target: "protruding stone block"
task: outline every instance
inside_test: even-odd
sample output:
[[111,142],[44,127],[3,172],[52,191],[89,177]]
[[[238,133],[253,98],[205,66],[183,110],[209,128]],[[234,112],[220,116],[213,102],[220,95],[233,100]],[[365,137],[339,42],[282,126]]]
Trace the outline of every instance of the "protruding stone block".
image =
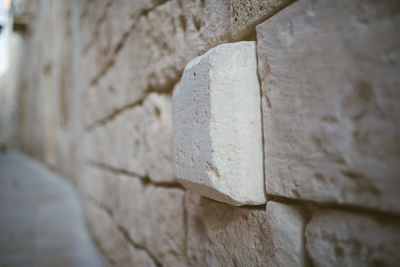
[[255,204],[266,203],[263,184],[260,97],[255,48],[255,42],[239,42],[231,44],[225,44],[215,47],[205,54],[192,60],[185,68],[180,84],[174,91],[172,112],[173,119],[174,169],[175,175],[186,188],[207,197],[234,205]]
[[257,27],[257,52],[262,92],[265,150],[265,176],[267,193],[291,198],[365,206],[400,213],[400,107],[400,36],[397,32],[400,19],[398,1],[303,1],[295,2]]
[[306,228],[306,247],[315,267],[334,266],[397,266],[400,261],[400,254],[397,252],[400,245],[400,225],[386,220],[380,220],[368,216],[336,211],[320,211],[315,214]]

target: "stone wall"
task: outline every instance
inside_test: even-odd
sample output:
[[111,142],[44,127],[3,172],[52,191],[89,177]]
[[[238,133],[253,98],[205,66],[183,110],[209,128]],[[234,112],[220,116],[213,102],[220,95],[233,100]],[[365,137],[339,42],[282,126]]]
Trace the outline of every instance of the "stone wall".
[[8,40],[9,50],[9,56],[10,64],[8,68],[4,73],[0,74],[0,149],[2,150],[6,149],[17,148],[19,140],[18,136],[17,113],[17,81],[16,77],[19,64],[21,57],[21,53],[22,37],[10,30],[10,35]]
[[[396,249],[400,246],[400,113],[399,104],[400,39],[396,31],[400,23],[400,4],[396,1],[228,0],[165,1],[161,0],[95,0],[45,0],[29,2],[34,18],[24,39],[24,61],[21,67],[19,85],[20,140],[22,149],[72,180],[81,194],[90,231],[111,266],[395,266],[400,260]],[[266,205],[235,207],[209,199],[187,190],[175,180],[173,169],[171,101],[172,95],[188,62],[218,45],[243,40],[256,40],[258,78],[260,82],[263,135],[264,171]]]

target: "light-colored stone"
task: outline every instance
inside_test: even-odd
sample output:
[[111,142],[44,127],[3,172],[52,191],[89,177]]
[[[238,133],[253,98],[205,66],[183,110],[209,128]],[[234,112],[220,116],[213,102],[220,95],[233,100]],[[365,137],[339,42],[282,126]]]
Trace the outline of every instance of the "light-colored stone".
[[260,94],[256,66],[255,42],[240,42],[239,43],[219,45],[203,55],[192,60],[185,69],[179,85],[174,92],[172,104],[174,159],[174,172],[179,181],[188,189],[207,197],[234,205],[255,204],[265,203],[263,183],[261,123],[260,106]]
[[146,170],[146,175],[152,180],[156,182],[175,182],[173,171],[172,148],[172,131],[171,108],[171,97],[168,95],[163,95],[155,93],[151,93],[144,102],[143,107],[145,111],[145,118],[144,116],[145,125],[142,130],[143,134],[144,152],[143,157]]
[[251,209],[231,206],[204,198],[194,193],[187,192],[185,197],[188,216],[187,253],[189,263],[194,266],[304,266],[303,235],[304,222],[300,211],[294,207],[268,201],[266,210]]
[[106,256],[106,258],[111,264],[119,266],[157,266],[146,250],[135,248],[124,235],[106,211],[89,201],[86,201],[85,205],[85,209],[87,220],[91,233],[99,247]]
[[79,160],[78,145],[80,127],[82,123],[79,109],[81,93],[81,89],[75,82],[76,65],[80,65],[80,57],[74,56],[79,52],[75,41],[80,33],[77,28],[76,9],[74,5],[80,1],[47,1],[24,1],[30,6],[28,13],[34,18],[29,21],[29,34],[24,35],[23,44],[23,60],[19,63],[18,78],[18,113],[21,147],[23,151],[41,160],[58,172],[69,178],[78,176],[78,164]]
[[4,30],[10,31],[8,40],[10,65],[8,70],[0,75],[0,146],[0,150],[6,147],[11,148],[18,146],[19,139],[18,141],[17,113],[17,96],[18,92],[17,87],[17,78],[18,64],[21,60],[23,40],[21,36],[11,31],[11,25]]
[[306,261],[305,257],[303,240],[304,232],[304,218],[299,207],[284,204],[271,201],[268,201],[266,207],[266,219],[269,225],[271,233],[271,241],[275,250],[271,258],[271,266],[306,266]]
[[80,51],[83,61],[87,80],[84,84],[86,85],[103,71],[106,69],[115,56],[117,48],[123,41],[125,37],[129,32],[133,24],[135,24],[143,14],[157,6],[159,1],[145,0],[137,0],[134,2],[127,0],[111,1],[113,0],[100,0],[96,1],[85,1],[82,5],[80,15],[81,48]]
[[185,226],[184,197],[184,191],[179,189],[168,189],[160,187],[150,187],[146,193],[147,200],[149,203],[149,208],[147,212],[149,218],[147,223],[150,225],[151,233],[150,239],[148,242],[148,247],[164,266],[187,266],[185,248],[186,235]]
[[[136,246],[144,248],[151,256],[154,259],[165,266],[186,266],[185,246],[186,234],[184,230],[185,226],[184,201],[184,191],[177,188],[170,188],[158,187],[148,183],[137,177],[133,177],[121,174],[117,174],[104,170],[88,166],[85,170],[85,174],[79,182],[79,189],[88,201],[95,203],[105,211],[112,214],[110,220],[118,228],[122,229],[129,237]],[[109,233],[105,233],[101,237],[104,243]]]
[[267,194],[325,202],[335,202],[372,207],[390,211],[400,212],[400,111],[399,107],[400,93],[398,89],[400,85],[400,36],[396,34],[400,21],[398,1],[314,1],[302,0],[294,3],[257,27],[259,74],[262,84],[262,101],[264,126],[266,190]]
[[[230,8],[228,0],[202,0],[190,1],[172,0],[150,9],[132,20],[131,28],[127,31],[123,42],[114,47],[117,52],[108,57],[100,70],[92,77],[88,77],[87,86],[84,93],[85,98],[84,105],[85,112],[84,125],[90,125],[105,118],[117,110],[143,99],[149,90],[170,90],[179,77],[188,61],[218,44],[231,40],[230,25]],[[104,55],[101,49],[92,49],[87,59],[89,65],[85,65],[84,72],[93,68],[94,57],[101,59]],[[124,8],[128,9],[137,3],[129,1]],[[119,30],[113,30],[110,34],[118,34]]]
[[400,256],[398,252],[400,245],[400,224],[395,223],[363,215],[358,215],[345,212],[333,211],[320,211],[315,214],[306,228],[306,246],[309,254],[313,262],[315,267],[324,266],[397,266],[400,261]]
[[85,155],[87,160],[120,169],[132,172],[141,177],[145,176],[146,172],[143,159],[144,147],[142,131],[145,127],[144,120],[145,114],[142,106],[138,106],[130,110],[121,114],[102,126],[95,129],[87,134],[85,142]]
[[255,28],[257,24],[271,16],[290,3],[293,0],[231,0],[231,17],[232,37],[237,40],[250,33],[254,32]]
[[173,175],[172,148],[171,96],[164,94],[150,93],[142,105],[138,105],[133,108],[122,113],[105,124],[95,128],[93,131],[89,132],[85,142],[86,158],[91,161],[109,166],[118,169],[134,173],[140,177],[147,176],[154,182],[160,182],[175,183]]

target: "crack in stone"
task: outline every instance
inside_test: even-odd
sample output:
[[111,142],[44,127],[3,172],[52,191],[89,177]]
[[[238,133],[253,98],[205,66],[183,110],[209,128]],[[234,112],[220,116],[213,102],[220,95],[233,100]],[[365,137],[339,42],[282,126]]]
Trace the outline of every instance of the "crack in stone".
[[100,78],[104,76],[108,71],[109,69],[115,65],[115,60],[113,59],[111,59],[107,61],[104,68],[102,68],[98,74],[90,81],[90,85],[93,86],[97,85],[98,82]]
[[100,202],[93,197],[85,194],[84,197],[86,199],[93,204],[94,204],[99,208],[106,212],[110,217],[113,217],[114,215],[114,213],[111,208],[110,208],[104,204]]
[[147,90],[144,92],[144,96],[140,99],[122,106],[122,107],[116,109],[108,115],[101,119],[97,120],[91,124],[85,127],[86,132],[90,132],[97,127],[106,125],[109,122],[113,120],[118,116],[127,111],[135,107],[135,106],[142,105],[145,100],[150,93],[167,94],[171,94],[173,86],[171,89],[163,91],[151,90]]
[[[144,246],[135,242],[131,237],[129,233],[122,225],[116,223],[116,227],[118,230],[122,235],[127,242],[136,249],[144,251],[154,263],[157,266],[162,266],[162,265],[156,257]],[[109,213],[110,209],[103,204],[93,198],[89,196],[84,197],[90,202],[102,210],[110,217],[112,222],[116,222],[114,220],[114,216],[113,212]],[[115,261],[107,258],[107,260],[116,262]]]
[[121,169],[102,163],[97,162],[92,160],[88,160],[88,164],[92,166],[114,174],[121,174],[135,178],[141,180],[144,186],[152,185],[158,187],[169,188],[180,189],[185,191],[185,188],[180,184],[176,182],[156,182],[152,180],[148,177],[146,176],[140,175],[134,172]]
[[139,24],[138,22],[142,16],[147,16],[148,13],[163,5],[169,1],[161,1],[161,2],[154,6],[150,8],[144,9],[139,12],[139,15],[132,18],[131,24],[129,28],[122,36],[115,46],[112,52],[112,59],[109,60],[106,64],[104,68],[97,74],[94,77],[90,82],[90,86],[95,86],[104,75],[108,73],[108,72],[115,64],[115,60],[114,60],[125,45],[126,42],[128,38],[133,31]]
[[83,51],[83,55],[86,55],[89,51],[91,47],[95,44],[100,34],[99,33],[100,28],[101,26],[105,21],[107,17],[108,10],[111,8],[113,1],[108,1],[104,7],[103,12],[95,23],[96,27],[93,33],[91,40],[84,46]]
[[117,228],[121,233],[127,242],[135,248],[135,249],[144,251],[152,260],[156,266],[162,266],[162,265],[156,257],[144,246],[135,242],[131,237],[129,233],[123,226],[118,224],[117,227]]
[[369,207],[365,207],[356,205],[343,203],[325,202],[319,202],[311,200],[298,199],[294,199],[286,197],[268,194],[267,195],[267,201],[272,201],[290,205],[302,206],[305,207],[315,207],[321,209],[326,209],[342,211],[354,214],[358,214],[363,215],[394,221],[400,223],[400,214],[393,213],[389,211],[384,211]]
[[85,127],[85,128],[87,132],[91,132],[94,129],[100,126],[105,125],[110,121],[111,121],[117,117],[117,116],[130,109],[131,109],[136,106],[142,104],[147,95],[141,99],[125,105],[121,107],[116,109],[111,113],[105,117],[96,121],[89,125]]

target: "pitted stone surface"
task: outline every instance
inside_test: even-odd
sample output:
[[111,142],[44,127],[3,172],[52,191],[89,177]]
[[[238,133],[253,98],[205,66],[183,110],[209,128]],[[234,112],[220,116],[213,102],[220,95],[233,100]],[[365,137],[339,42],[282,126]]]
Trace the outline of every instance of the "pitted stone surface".
[[303,236],[304,223],[301,213],[296,207],[268,201],[266,210],[251,209],[231,206],[204,198],[194,193],[186,192],[185,199],[188,216],[187,227],[187,255],[189,263],[194,266],[305,266]]
[[239,40],[244,36],[251,33],[255,28],[257,24],[271,16],[285,6],[289,4],[293,0],[231,0],[231,15],[232,35],[234,39]]
[[265,148],[266,193],[293,198],[367,206],[400,213],[400,125],[399,92],[400,78],[400,37],[396,34],[400,19],[397,1],[313,1],[303,0],[292,4],[257,27],[259,73],[262,84],[262,102]]
[[315,267],[332,266],[397,266],[400,260],[398,249],[400,245],[400,224],[395,223],[363,215],[358,215],[345,212],[333,211],[320,211],[315,214],[306,228],[306,246],[309,254],[313,262]]
[[265,203],[265,198],[263,186],[261,122],[260,109],[260,94],[256,66],[255,42],[240,42],[232,44],[224,44],[212,49],[205,54],[192,60],[185,69],[179,85],[174,92],[172,105],[174,158],[174,172],[179,181],[188,189],[207,197],[234,205],[259,204]]

